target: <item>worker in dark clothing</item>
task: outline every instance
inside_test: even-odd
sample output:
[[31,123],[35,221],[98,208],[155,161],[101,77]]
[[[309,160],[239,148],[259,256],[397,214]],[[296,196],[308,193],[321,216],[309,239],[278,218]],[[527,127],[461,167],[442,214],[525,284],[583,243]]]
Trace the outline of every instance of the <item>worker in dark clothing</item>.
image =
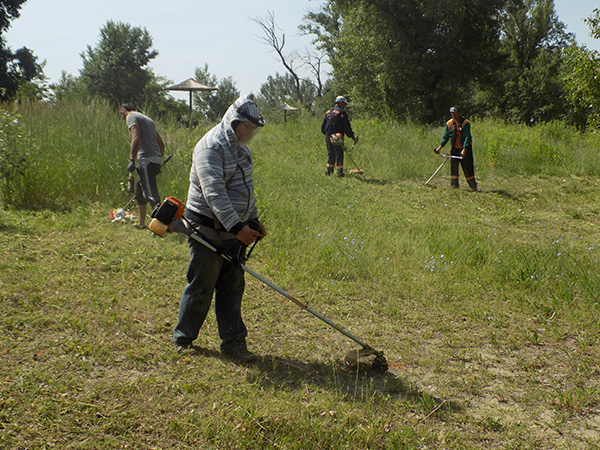
[[337,164],[337,177],[344,177],[343,165],[344,157],[344,134],[357,143],[359,138],[354,134],[345,108],[348,102],[344,96],[338,96],[335,101],[335,106],[327,111],[321,126],[321,131],[326,137],[326,142],[328,153],[326,175],[332,175]]
[[451,142],[452,146],[450,153],[453,156],[458,156],[463,159],[451,158],[451,186],[455,188],[459,188],[459,164],[461,165],[466,179],[470,187],[473,191],[477,191],[477,184],[474,173],[474,164],[472,144],[472,139],[469,120],[462,116],[458,106],[452,106],[449,111],[452,117],[446,124],[444,133],[439,146],[433,150],[438,154],[442,148],[447,142]]

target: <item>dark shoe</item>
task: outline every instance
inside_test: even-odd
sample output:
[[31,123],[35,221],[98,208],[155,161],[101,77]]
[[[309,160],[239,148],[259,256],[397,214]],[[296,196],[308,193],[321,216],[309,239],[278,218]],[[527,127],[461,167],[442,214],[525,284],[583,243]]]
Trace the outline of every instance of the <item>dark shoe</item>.
[[334,168],[329,166],[327,166],[325,175],[328,176],[332,175],[334,171]]
[[258,358],[254,354],[248,351],[246,347],[240,347],[231,349],[222,350],[222,354],[232,359],[232,360],[244,363],[249,363],[254,361]]
[[469,180],[468,183],[470,187],[473,191],[477,191],[477,185],[476,181],[472,180]]
[[176,344],[175,347],[177,353],[184,355],[197,355],[199,352],[197,348],[191,344],[183,345]]
[[135,229],[142,229],[144,230],[148,228],[144,225],[145,226],[141,226],[138,224],[134,224],[133,227]]
[[343,177],[345,176],[344,173],[343,169],[337,169],[337,176],[339,177]]

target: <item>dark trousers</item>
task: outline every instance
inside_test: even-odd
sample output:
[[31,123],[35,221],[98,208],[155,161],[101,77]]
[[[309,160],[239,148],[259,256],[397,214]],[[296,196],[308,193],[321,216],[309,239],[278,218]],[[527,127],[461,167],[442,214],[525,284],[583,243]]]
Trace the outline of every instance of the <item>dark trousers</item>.
[[145,161],[139,161],[136,169],[138,176],[135,185],[135,198],[138,205],[143,205],[150,203],[152,208],[161,203],[157,185],[157,175],[160,173],[161,165],[156,163],[152,163]]
[[[474,161],[472,147],[471,145],[466,147],[465,155],[462,160],[452,158],[450,162],[451,164],[451,184],[457,188],[459,185],[459,163],[462,168],[465,177],[470,187],[476,186],[474,171]],[[451,153],[452,156],[460,156],[462,149],[452,148]]]
[[339,166],[343,166],[344,160],[344,146],[340,145],[337,146],[332,144],[330,141],[330,137],[328,134],[326,137],[326,141],[328,156],[327,164],[331,166],[335,165]]
[[[184,289],[180,302],[178,322],[174,330],[173,341],[178,345],[186,346],[192,343],[198,336],[199,331],[206,318],[211,305],[213,293],[215,298],[215,310],[222,351],[226,351],[245,346],[245,339],[247,335],[247,330],[241,315],[241,304],[245,286],[244,273],[239,263],[227,261],[221,256],[192,239],[188,238],[191,259],[187,271],[187,285]],[[222,240],[217,237],[222,233],[212,230],[209,242],[225,254],[236,255],[242,243],[236,238]]]

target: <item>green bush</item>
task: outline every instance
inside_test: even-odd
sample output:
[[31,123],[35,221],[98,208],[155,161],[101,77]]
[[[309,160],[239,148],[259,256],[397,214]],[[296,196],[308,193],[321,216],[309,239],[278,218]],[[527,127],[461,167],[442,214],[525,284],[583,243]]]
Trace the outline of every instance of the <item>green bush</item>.
[[19,204],[27,202],[28,183],[27,177],[28,173],[31,169],[31,153],[35,151],[34,141],[26,132],[20,115],[16,113],[10,113],[4,109],[0,109],[0,198],[5,205],[12,204]]

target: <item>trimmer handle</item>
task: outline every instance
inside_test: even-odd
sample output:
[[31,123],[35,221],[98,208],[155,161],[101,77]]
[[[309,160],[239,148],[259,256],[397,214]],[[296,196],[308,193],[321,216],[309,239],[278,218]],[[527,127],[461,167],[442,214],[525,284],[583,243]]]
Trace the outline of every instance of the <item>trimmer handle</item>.
[[[260,228],[260,224],[258,220],[252,219],[248,222],[248,225],[251,229],[260,233],[261,229]],[[248,254],[243,255],[243,258],[242,258],[244,262],[248,260],[250,256],[256,245],[260,239],[260,235],[259,235],[250,247],[250,248],[247,253]]]

